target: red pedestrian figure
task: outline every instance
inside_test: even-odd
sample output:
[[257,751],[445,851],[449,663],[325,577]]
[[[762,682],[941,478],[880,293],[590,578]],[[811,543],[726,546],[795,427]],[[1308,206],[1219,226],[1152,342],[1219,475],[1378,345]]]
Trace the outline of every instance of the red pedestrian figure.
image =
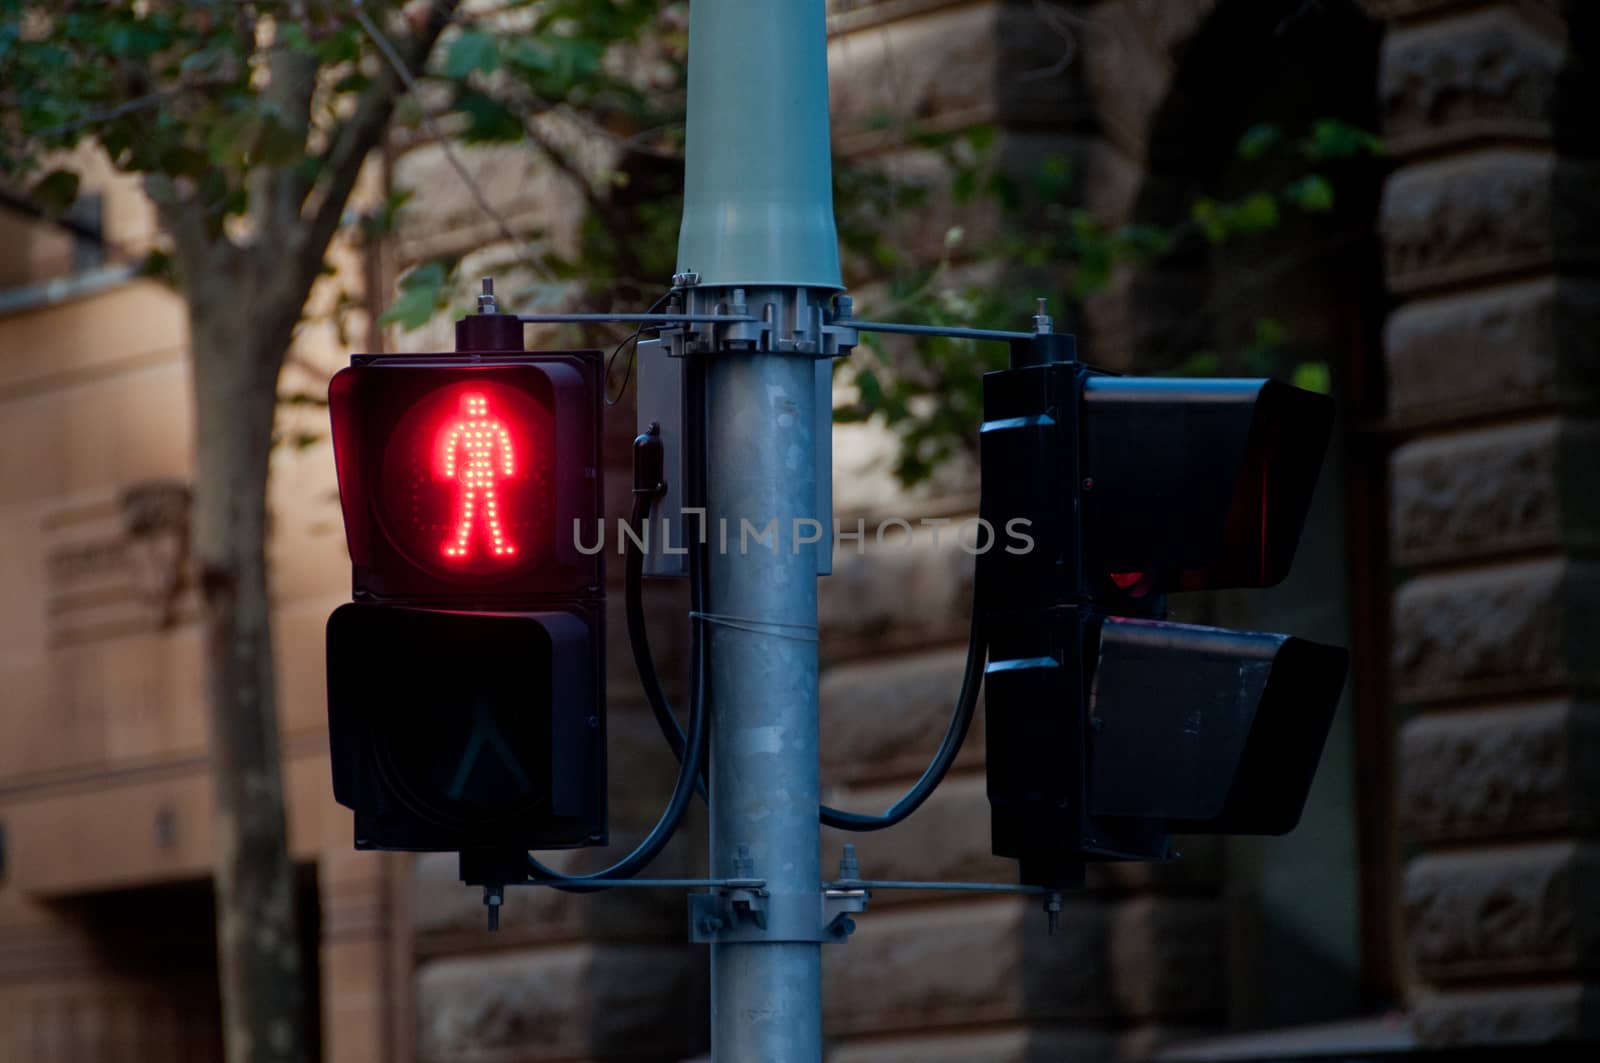
[[489,416],[486,396],[470,391],[461,397],[461,416],[440,431],[443,454],[442,478],[456,480],[453,535],[442,544],[441,551],[448,558],[465,558],[469,556],[475,523],[481,523],[488,540],[488,547],[495,556],[506,557],[516,554],[516,546],[504,535],[495,484],[498,480],[512,476],[515,469],[511,436],[499,420]]

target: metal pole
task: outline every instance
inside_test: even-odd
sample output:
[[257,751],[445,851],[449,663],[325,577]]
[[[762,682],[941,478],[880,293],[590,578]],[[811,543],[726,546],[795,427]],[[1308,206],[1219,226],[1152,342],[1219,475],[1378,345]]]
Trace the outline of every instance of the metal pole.
[[691,6],[685,197],[677,269],[700,282],[686,294],[690,313],[765,313],[771,328],[752,339],[716,339],[696,357],[704,358],[708,579],[704,636],[710,640],[710,877],[765,879],[760,918],[710,921],[713,1063],[821,1063],[821,927],[817,704],[817,546],[796,541],[797,522],[819,517],[816,493],[819,422],[816,311],[841,285],[831,197],[824,0],[698,0]]
[[[817,1063],[821,1060],[819,803],[817,709],[816,564],[810,545],[794,551],[790,528],[814,509],[813,371],[810,360],[781,355],[726,354],[708,364],[708,440],[712,471],[707,483],[707,510],[713,520],[706,636],[711,639],[711,877],[759,876],[767,881],[767,940],[711,944],[713,1063]],[[742,518],[758,529],[777,519],[775,551],[747,536],[741,545]],[[728,549],[720,550],[720,521],[728,520]]]

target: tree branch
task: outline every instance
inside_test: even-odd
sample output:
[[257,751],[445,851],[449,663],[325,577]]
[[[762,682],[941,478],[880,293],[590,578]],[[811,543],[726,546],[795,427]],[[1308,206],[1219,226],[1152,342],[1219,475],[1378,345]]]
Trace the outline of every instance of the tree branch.
[[[317,86],[320,67],[316,57],[293,49],[275,40],[268,58],[268,81],[262,97],[272,105],[277,117],[292,131],[298,143],[307,145],[311,127],[311,107]],[[298,220],[301,206],[312,185],[300,167],[280,165],[260,168],[252,177],[251,211],[258,217],[257,232],[268,235],[288,232]]]
[[[536,115],[524,112],[522,124],[527,141],[539,150],[552,165],[576,184],[591,212],[602,224],[618,251],[619,272],[624,276],[634,276],[641,272],[637,256],[633,254],[628,222],[609,199],[598,192],[590,178],[569,152],[555,143],[553,139],[537,126]],[[619,162],[626,158],[625,151]]]
[[[322,173],[317,184],[318,198],[303,217],[301,230],[293,248],[295,286],[306,293],[319,273],[328,244],[336,232],[365,159],[380,141],[404,86],[400,74],[387,63],[380,63],[377,75],[358,98],[351,114],[332,131]],[[440,35],[452,19],[459,0],[433,0],[421,29],[396,43],[396,49],[407,71],[420,72]]]
[[180,283],[185,289],[192,289],[193,282],[211,272],[218,247],[206,229],[203,210],[180,190],[176,182],[165,173],[146,173],[143,181],[144,191],[156,207],[162,228],[171,236],[173,243],[173,260]]

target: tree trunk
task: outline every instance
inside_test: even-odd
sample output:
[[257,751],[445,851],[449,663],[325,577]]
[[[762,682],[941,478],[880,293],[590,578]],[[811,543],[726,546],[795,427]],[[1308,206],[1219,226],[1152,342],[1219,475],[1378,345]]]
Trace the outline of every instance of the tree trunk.
[[303,1063],[311,1057],[292,864],[289,856],[280,761],[266,563],[266,493],[278,370],[288,338],[253,314],[251,285],[195,278],[202,290],[189,292],[193,392],[196,421],[196,474],[193,542],[202,592],[216,832],[215,876],[219,961],[226,1052],[228,1063]]

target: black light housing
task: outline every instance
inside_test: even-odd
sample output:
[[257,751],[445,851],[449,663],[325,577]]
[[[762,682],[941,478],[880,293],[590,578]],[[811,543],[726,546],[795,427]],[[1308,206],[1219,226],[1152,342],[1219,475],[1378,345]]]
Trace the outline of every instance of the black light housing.
[[[1190,379],[1090,376],[1082,388],[1083,527],[1085,556],[1110,572],[1155,572],[1162,590],[1185,591],[1229,587],[1265,587],[1277,584],[1288,574],[1332,428],[1335,409],[1331,398],[1268,379]],[[1175,534],[1174,519],[1182,519],[1181,534]]]
[[356,848],[487,853],[491,864],[527,850],[605,844],[604,560],[600,551],[579,549],[576,525],[592,530],[602,515],[601,436],[602,356],[593,350],[529,352],[521,349],[522,323],[515,315],[483,312],[458,321],[456,352],[412,355],[355,355],[330,385],[330,408],[341,501],[352,564],[352,602],[335,610],[327,625],[329,735],[335,798],[354,811]]
[[1284,834],[1298,823],[1338,702],[1348,663],[1348,651],[1289,636],[1151,621],[1110,618],[1103,622],[1088,704],[1091,739],[1089,803],[1091,815],[1163,820],[1174,833]]
[[989,643],[984,692],[993,852],[1019,861],[1022,881],[1061,889],[1082,883],[1085,861],[1170,859],[1172,835],[1184,833],[1279,834],[1298,823],[1335,712],[1347,667],[1346,651],[1288,636],[1165,623],[1168,593],[1226,587],[1265,587],[1281,581],[1290,568],[1334,421],[1331,399],[1272,380],[1136,379],[1105,374],[1076,361],[1073,346],[1040,337],[1013,345],[1013,367],[984,376],[980,514],[998,534],[1031,537],[1031,550],[992,549],[979,557],[977,594]]

